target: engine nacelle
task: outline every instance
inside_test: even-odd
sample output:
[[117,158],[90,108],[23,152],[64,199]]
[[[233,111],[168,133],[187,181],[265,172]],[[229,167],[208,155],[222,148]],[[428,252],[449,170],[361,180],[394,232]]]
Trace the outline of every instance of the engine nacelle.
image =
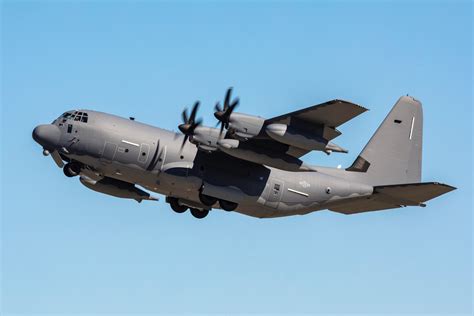
[[213,151],[217,150],[218,145],[217,145],[220,135],[220,129],[202,126],[198,126],[195,130],[193,135],[190,137],[190,141],[195,144],[201,149],[207,151]]
[[241,113],[231,113],[229,121],[229,129],[233,131],[237,136],[243,139],[247,139],[259,135],[266,119],[259,117]]
[[113,196],[121,198],[133,199],[140,203],[143,200],[157,200],[148,193],[138,188],[133,184],[111,178],[104,178],[98,181],[96,181],[81,174],[80,181],[81,183],[88,188],[94,191]]
[[325,139],[321,137],[314,135],[303,130],[300,130],[284,124],[278,124],[274,123],[267,126],[265,130],[268,135],[272,138],[279,142],[297,147],[308,150],[314,150],[323,151],[327,153],[332,152],[340,152],[347,153],[348,151],[344,149],[333,143],[329,142]]

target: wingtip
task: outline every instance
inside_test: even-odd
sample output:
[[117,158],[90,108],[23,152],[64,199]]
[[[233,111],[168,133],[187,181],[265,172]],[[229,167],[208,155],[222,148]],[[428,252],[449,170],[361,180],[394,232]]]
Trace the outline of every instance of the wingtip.
[[361,112],[362,113],[368,111],[369,111],[369,109],[363,106],[356,103],[341,99],[336,99],[334,100],[333,101],[333,102],[337,102],[350,104],[355,106],[359,108]]
[[437,182],[433,182],[433,184],[437,185],[442,186],[448,189],[447,193],[448,192],[453,191],[459,189],[456,187],[452,186],[448,184]]

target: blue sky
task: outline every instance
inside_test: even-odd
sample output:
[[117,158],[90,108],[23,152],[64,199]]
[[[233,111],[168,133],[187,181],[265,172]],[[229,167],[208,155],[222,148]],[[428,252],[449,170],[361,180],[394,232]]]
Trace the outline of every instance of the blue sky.
[[[1,308],[2,314],[75,313],[93,314],[112,313],[281,313],[472,314],[472,5],[469,1],[377,2],[290,2],[252,1],[228,3],[208,2],[144,2],[2,1],[1,188]],[[429,203],[427,208],[410,208],[348,216],[325,211],[297,217],[261,220],[233,213],[215,212],[201,222],[186,214],[174,214],[163,201],[139,204],[98,194],[82,186],[77,179],[67,179],[30,137],[35,125],[49,122],[69,108],[90,108],[125,116],[176,131],[182,109],[201,99],[201,115],[206,123],[214,125],[212,106],[223,97],[227,86],[233,86],[241,101],[239,111],[269,117],[336,98],[348,99],[371,110],[343,126],[337,143],[351,151],[346,155],[311,153],[304,159],[311,164],[333,166],[350,164],[400,95],[410,94],[423,101],[425,122],[423,180],[445,182],[460,189]]]

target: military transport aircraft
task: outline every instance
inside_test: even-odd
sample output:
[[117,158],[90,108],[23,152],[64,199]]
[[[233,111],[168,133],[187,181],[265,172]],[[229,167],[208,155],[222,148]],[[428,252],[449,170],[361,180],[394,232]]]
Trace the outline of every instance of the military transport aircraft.
[[197,116],[199,102],[195,103],[190,112],[185,109],[182,114],[183,123],[179,126],[180,134],[138,122],[133,117],[125,118],[90,110],[74,110],[64,113],[51,124],[37,126],[33,131],[33,139],[41,145],[45,156],[50,155],[67,177],[79,176],[80,182],[90,189],[117,197],[137,200],[156,200],[147,190],[164,195],[173,210],[180,214],[189,209],[194,218],[204,218],[213,209],[222,209],[261,218],[266,218],[305,214],[326,209],[345,214],[349,214],[411,206],[425,206],[425,202],[455,189],[451,186],[435,182],[421,182],[422,148],[422,129],[423,123],[421,103],[412,97],[404,96],[400,98],[352,165],[345,169],[311,166],[301,160],[302,155],[314,150],[329,154],[333,152],[348,153],[344,149],[331,141],[342,133],[336,128],[367,110],[363,107],[343,100],[334,100],[269,119],[233,112],[240,100],[232,99],[229,87],[222,106],[216,103],[214,114],[220,127],[205,127]]

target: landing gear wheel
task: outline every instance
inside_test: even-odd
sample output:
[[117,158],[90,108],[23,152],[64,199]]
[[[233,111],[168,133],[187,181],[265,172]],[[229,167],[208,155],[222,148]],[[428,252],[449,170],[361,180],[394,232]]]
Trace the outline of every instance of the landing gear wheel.
[[226,211],[234,211],[238,206],[238,204],[233,202],[223,200],[219,200],[219,203],[220,207]]
[[169,203],[172,209],[177,213],[184,213],[188,208],[187,206],[179,204],[178,199],[173,198],[172,200],[171,198]]
[[200,191],[199,196],[199,198],[202,203],[207,206],[213,206],[217,201],[217,199],[213,197],[203,194]]
[[192,215],[196,218],[201,219],[205,217],[209,214],[209,210],[202,210],[194,208],[190,208],[190,211]]
[[79,174],[81,170],[81,166],[79,163],[75,162],[70,162],[72,163],[67,163],[63,168],[63,170],[64,174],[68,177],[74,177],[78,175],[80,175]]

